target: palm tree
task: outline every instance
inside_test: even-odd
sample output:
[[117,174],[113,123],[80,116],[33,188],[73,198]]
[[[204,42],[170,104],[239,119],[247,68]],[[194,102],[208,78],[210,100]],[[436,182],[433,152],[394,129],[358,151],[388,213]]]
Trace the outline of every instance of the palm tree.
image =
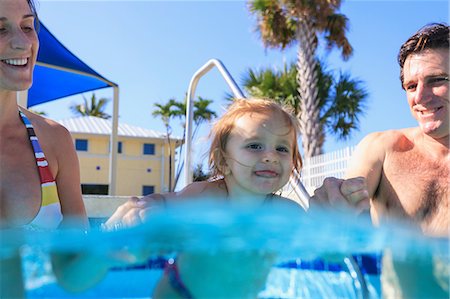
[[[210,121],[217,116],[216,112],[209,109],[209,105],[213,102],[213,100],[202,98],[204,97],[199,96],[197,100],[194,100],[193,106],[194,106],[193,116],[194,128],[192,135],[193,140],[201,124],[206,121]],[[177,110],[174,114],[174,116],[180,118],[183,128],[183,139],[185,139],[186,129],[185,124],[185,120],[187,105],[187,95],[183,103],[177,103]],[[178,181],[181,174],[182,169],[184,166],[184,160],[181,159],[184,144],[181,145],[178,152],[179,156],[179,163],[176,171],[175,182],[174,186],[176,186]]]
[[210,173],[208,172],[205,173],[203,170],[203,164],[197,164],[194,169],[193,174],[193,180],[194,182],[199,181],[205,181],[210,177]]
[[[318,79],[318,99],[319,121],[319,132],[316,146],[319,154],[323,153],[323,147],[327,133],[336,135],[338,139],[345,139],[349,137],[353,131],[359,129],[359,116],[363,114],[365,106],[365,101],[368,94],[362,85],[362,81],[352,78],[346,73],[335,76],[333,72],[326,70],[323,62],[317,61],[316,66],[316,71]],[[258,71],[248,69],[243,81],[243,85],[247,93],[254,97],[268,97],[273,99],[281,104],[292,107],[295,113],[299,106],[298,102],[300,98],[293,96],[296,89],[297,81],[296,82],[297,70],[294,63],[289,68],[285,65],[282,71],[274,71],[271,69],[265,69]]]
[[83,116],[93,116],[105,119],[108,119],[112,116],[104,112],[106,105],[110,100],[110,99],[105,98],[101,98],[97,100],[95,93],[93,93],[91,97],[90,104],[87,99],[83,96],[84,104],[72,105],[70,108],[75,114]]
[[30,109],[28,109],[29,111],[38,115],[43,116],[47,116],[47,112],[38,110]]
[[298,98],[296,95],[297,86],[296,77],[296,71],[295,66],[288,68],[286,63],[282,71],[276,71],[269,68],[260,70],[255,70],[248,68],[242,80],[245,91],[252,97],[260,97],[273,99],[280,104],[292,107],[296,115],[298,113]]
[[176,110],[173,110],[172,107],[177,107],[177,103],[175,99],[169,99],[168,103],[164,104],[155,103],[154,105],[159,109],[153,111],[152,114],[154,116],[160,116],[163,122],[166,129],[166,136],[169,147],[169,192],[173,191],[172,190],[172,155],[171,138],[170,138],[172,131],[170,124],[170,119],[174,114]]
[[320,35],[324,37],[326,44],[326,48],[330,50],[334,47],[340,49],[344,60],[349,58],[353,50],[345,35],[348,20],[344,15],[337,13],[342,0],[254,0],[249,2],[249,11],[257,16],[257,28],[265,47],[278,48],[283,49],[292,44],[298,43],[297,60],[297,93],[299,104],[297,116],[300,122],[304,153],[305,157],[311,157],[320,153],[320,123],[318,89],[317,60],[315,56]]
[[[176,99],[169,99],[168,103],[164,104],[154,104],[158,109],[152,112],[153,116],[159,116],[161,117],[166,128],[167,138],[169,145],[169,173],[172,174],[172,161],[171,140],[170,138],[172,131],[170,124],[170,119],[174,118],[178,118],[182,120],[183,132],[183,140],[186,133],[185,121],[186,109],[186,102],[187,98],[186,97],[183,103],[176,101]],[[193,138],[196,134],[199,127],[203,122],[208,121],[216,117],[216,113],[207,107],[214,101],[200,97],[194,103],[194,114],[193,118],[194,124]],[[178,151],[179,157],[179,163],[176,170],[175,179],[174,183],[172,185],[172,176],[169,177],[169,186],[170,190],[174,189],[179,179],[184,163],[181,159],[183,149],[183,145],[182,143]]]
[[216,112],[213,111],[208,108],[209,106],[213,101],[213,100],[203,98],[199,96],[197,100],[195,101],[194,102],[194,112],[193,119],[195,126],[193,133],[194,137],[198,129],[201,124],[207,121],[210,121],[217,116]]

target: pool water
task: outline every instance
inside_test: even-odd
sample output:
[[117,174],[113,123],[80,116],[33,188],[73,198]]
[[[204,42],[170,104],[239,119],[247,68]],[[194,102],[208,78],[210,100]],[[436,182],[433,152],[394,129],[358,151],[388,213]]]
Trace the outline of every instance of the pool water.
[[[21,246],[28,298],[151,298],[152,291],[162,274],[165,259],[177,252],[217,252],[223,250],[230,252],[266,251],[278,254],[277,258],[268,276],[264,287],[259,293],[258,298],[381,298],[380,285],[380,253],[389,247],[398,259],[407,260],[436,253],[448,259],[448,240],[434,240],[426,238],[400,224],[373,229],[369,219],[328,212],[310,213],[299,216],[298,211],[269,209],[265,210],[232,209],[218,205],[206,206],[202,203],[201,208],[191,204],[153,215],[147,223],[138,227],[110,232],[103,232],[95,229],[88,233],[76,231],[28,232],[4,236],[10,246]],[[104,279],[94,287],[81,293],[67,293],[57,285],[52,273],[48,255],[49,251],[90,251],[107,255],[119,251],[124,251],[143,247],[152,252],[163,252],[169,255],[154,255],[144,263],[112,268]],[[217,294],[226,294],[226,289],[220,289]]]
[[[318,259],[311,261],[293,260],[274,266],[270,272],[264,289],[259,293],[258,298],[353,298],[380,298],[379,255],[370,256],[371,261],[360,265],[369,267],[369,271],[377,271],[364,274],[368,287],[368,296],[363,297],[361,290],[355,288],[354,281],[348,272],[341,265],[334,263],[328,263]],[[151,298],[151,293],[163,272],[164,258],[153,258],[146,264],[136,265],[127,267],[111,269],[103,281],[94,287],[84,292],[76,294],[67,292],[57,284],[51,272],[41,273],[34,272],[35,277],[27,277],[27,298]],[[47,263],[46,268],[49,269],[49,264],[45,257],[41,256],[38,264],[43,262]],[[377,269],[370,269],[370,262],[375,262]]]

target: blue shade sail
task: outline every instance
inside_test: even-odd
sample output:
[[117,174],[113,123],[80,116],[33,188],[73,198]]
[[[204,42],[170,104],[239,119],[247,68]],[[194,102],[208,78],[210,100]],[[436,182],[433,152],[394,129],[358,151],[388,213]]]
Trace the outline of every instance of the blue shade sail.
[[62,43],[58,41],[42,23],[40,23],[40,28],[38,33],[40,44],[37,60],[37,64],[34,71],[33,84],[28,93],[28,107],[40,104],[76,94],[108,87],[116,86],[118,85],[108,80],[99,74],[82,61],[65,47]]

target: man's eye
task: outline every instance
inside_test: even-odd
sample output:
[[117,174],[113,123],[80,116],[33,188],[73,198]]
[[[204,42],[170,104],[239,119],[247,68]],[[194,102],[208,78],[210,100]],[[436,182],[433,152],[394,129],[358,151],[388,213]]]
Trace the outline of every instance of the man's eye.
[[438,84],[442,83],[450,81],[449,80],[448,76],[438,76],[440,77],[435,77],[431,78],[428,80],[428,84],[432,85],[434,84]]
[[414,91],[416,89],[417,85],[418,84],[410,84],[406,86],[405,89],[409,91]]

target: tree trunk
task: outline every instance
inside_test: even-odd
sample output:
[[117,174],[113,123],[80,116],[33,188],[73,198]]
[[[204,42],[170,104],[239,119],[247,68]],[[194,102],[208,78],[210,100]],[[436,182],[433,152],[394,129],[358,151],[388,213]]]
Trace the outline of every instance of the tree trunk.
[[318,90],[317,86],[318,80],[316,72],[316,63],[315,54],[317,46],[315,32],[312,23],[306,18],[300,22],[297,33],[297,38],[299,42],[299,47],[297,57],[297,75],[298,93],[300,105],[300,111],[297,115],[300,123],[300,130],[305,159],[320,154],[321,150],[318,140],[320,132],[320,110],[318,104]]
[[167,140],[169,148],[169,169],[168,186],[168,192],[172,192],[172,153],[171,142],[169,130],[167,130]]

